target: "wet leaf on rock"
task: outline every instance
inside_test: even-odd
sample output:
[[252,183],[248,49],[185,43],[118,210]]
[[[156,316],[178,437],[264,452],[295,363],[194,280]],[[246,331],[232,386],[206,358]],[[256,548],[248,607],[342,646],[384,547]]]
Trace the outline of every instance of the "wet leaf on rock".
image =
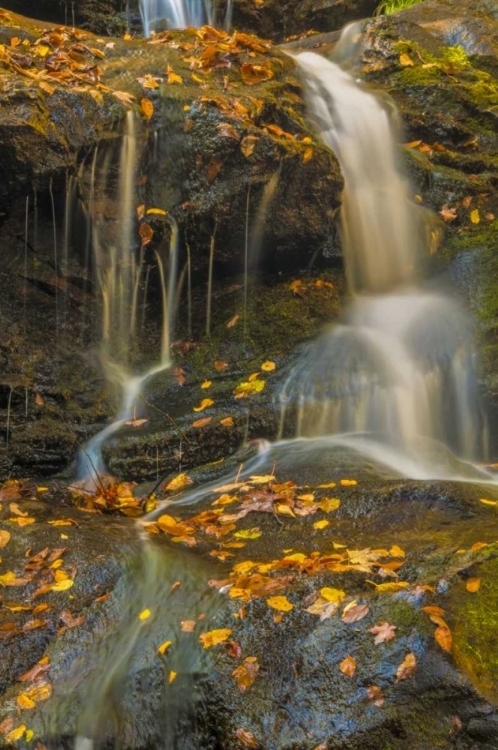
[[436,641],[441,648],[446,652],[451,653],[452,649],[452,635],[450,629],[447,627],[441,626],[437,627],[434,635]]
[[416,667],[416,657],[414,653],[410,651],[406,656],[402,663],[398,667],[396,675],[396,682],[398,682],[412,677],[415,671]]
[[255,680],[259,671],[259,664],[256,657],[251,656],[244,659],[243,663],[232,672],[232,676],[235,677],[236,683],[240,691],[244,692],[251,687]]
[[339,664],[339,668],[342,673],[351,678],[354,676],[356,669],[356,661],[353,656],[348,656]]
[[171,492],[176,491],[193,483],[192,479],[185,473],[181,473],[168,482],[168,484],[162,489],[166,492]]
[[215,645],[226,642],[232,633],[232,629],[225,628],[211,631],[200,635],[199,639],[204,649],[208,649]]
[[256,738],[248,729],[240,728],[236,731],[236,735],[239,741],[244,747],[251,748],[257,748],[259,744]]
[[212,399],[206,398],[207,399],[203,399],[198,407],[194,407],[193,410],[195,412],[200,412],[214,405],[214,401]]
[[376,706],[380,707],[383,705],[385,698],[384,700],[383,694],[381,688],[375,685],[372,685],[367,688],[367,699],[373,702]]
[[276,596],[274,597],[269,597],[267,600],[267,605],[274,609],[282,612],[286,612],[291,611],[295,606],[290,602],[286,596]]
[[479,591],[481,582],[480,578],[469,578],[466,583],[466,590],[471,593],[475,593]]
[[342,621],[348,624],[354,623],[359,621],[365,617],[369,612],[369,608],[367,604],[357,604],[356,602],[352,602],[344,609],[342,617]]
[[143,113],[147,120],[149,120],[153,117],[154,113],[154,106],[153,102],[149,99],[145,97],[141,99],[140,105]]
[[11,537],[11,536],[10,532],[0,529],[0,548],[5,547],[8,543]]
[[254,65],[249,63],[245,63],[240,67],[240,71],[243,82],[247,85],[253,85],[270,80],[275,76],[269,65]]
[[395,632],[398,626],[390,625],[387,621],[382,621],[380,624],[373,627],[368,630],[368,631],[376,636],[374,640],[375,645],[379,645],[392,639],[395,637]]

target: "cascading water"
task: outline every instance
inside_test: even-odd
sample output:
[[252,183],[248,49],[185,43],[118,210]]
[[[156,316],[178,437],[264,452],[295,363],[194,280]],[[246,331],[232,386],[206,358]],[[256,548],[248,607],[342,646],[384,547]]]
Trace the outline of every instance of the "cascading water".
[[[154,253],[162,307],[160,339],[154,359],[145,369],[133,365],[131,354],[137,343],[139,308],[145,309],[150,265],[145,269],[146,244],[142,243],[140,251],[136,254],[134,237],[136,205],[135,192],[138,161],[135,115],[131,110],[127,116],[125,133],[123,137],[119,165],[118,198],[119,210],[118,223],[120,230],[117,243],[105,248],[98,223],[92,223],[92,241],[94,265],[102,300],[102,333],[101,360],[108,380],[119,388],[121,395],[121,405],[116,419],[91,439],[79,456],[79,478],[96,480],[95,475],[105,471],[101,450],[105,441],[136,413],[139,398],[148,379],[171,367],[170,348],[170,333],[174,318],[178,247],[178,233],[175,221],[170,218],[171,234],[168,259],[163,259],[158,251]],[[92,163],[90,196],[92,200],[95,192],[95,159]]]
[[[205,24],[215,24],[215,2],[211,0],[140,0],[140,9],[145,36],[149,37],[159,23],[165,23],[168,28],[186,28],[190,26],[199,27]],[[231,25],[232,1],[228,0],[224,22],[225,29],[229,29]]]
[[[436,441],[449,447],[460,457],[469,461],[484,457],[484,431],[477,393],[471,326],[455,301],[443,295],[422,289],[419,284],[419,261],[422,233],[417,221],[415,205],[410,201],[410,188],[398,159],[395,119],[385,103],[337,65],[313,53],[300,53],[296,58],[304,82],[310,114],[323,141],[332,148],[340,161],[345,181],[342,211],[343,248],[348,284],[354,296],[344,325],[333,327],[308,346],[287,379],[281,393],[282,429],[292,413],[297,437],[318,437],[342,434],[355,435],[365,451],[384,457],[389,464],[399,464],[401,453],[410,460],[401,471],[422,476],[446,476],[453,471],[441,465],[446,459],[437,458]],[[365,438],[365,432],[374,436],[374,441]]]

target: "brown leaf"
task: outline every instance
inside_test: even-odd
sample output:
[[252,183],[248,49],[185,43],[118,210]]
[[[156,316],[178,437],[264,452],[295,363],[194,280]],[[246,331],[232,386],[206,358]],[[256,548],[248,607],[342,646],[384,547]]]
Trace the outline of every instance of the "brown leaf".
[[350,606],[346,607],[343,613],[342,617],[342,621],[349,624],[357,622],[365,617],[369,613],[369,608],[367,604],[355,604],[354,606]]
[[154,106],[153,102],[149,99],[144,97],[142,98],[140,103],[142,111],[145,116],[147,120],[150,120],[154,114]]
[[212,417],[207,417],[197,420],[192,423],[192,427],[198,429],[198,428],[202,428],[206,426],[212,421]]
[[142,248],[143,247],[150,243],[154,235],[154,231],[150,225],[144,222],[139,225],[139,235],[141,239]]
[[451,222],[457,218],[457,212],[456,208],[450,208],[446,203],[439,212],[439,214],[445,222]]
[[12,717],[7,717],[7,718],[3,720],[0,724],[0,734],[4,735],[4,736],[9,733],[12,729],[14,725],[14,718]]
[[208,181],[213,182],[219,173],[222,166],[222,162],[221,157],[217,156],[213,156],[210,161],[208,165],[207,172]]
[[240,317],[240,314],[236,313],[238,314],[234,315],[226,325],[226,328],[231,328],[235,326],[238,321]]
[[226,428],[230,428],[234,427],[234,421],[233,417],[230,416],[220,420],[220,424]]
[[215,369],[219,372],[223,372],[229,369],[229,366],[227,362],[220,360],[215,360],[214,365]]
[[240,147],[243,154],[246,158],[250,158],[254,151],[257,142],[260,140],[259,137],[252,135],[248,135],[242,139]]
[[372,685],[367,688],[367,699],[371,701],[380,708],[384,702],[384,698],[382,692],[382,691],[377,685]]
[[368,631],[376,636],[374,641],[375,645],[379,645],[392,639],[395,637],[395,631],[397,628],[397,626],[391,625],[386,621],[382,621],[380,624],[369,629]]
[[399,666],[397,670],[397,677],[396,682],[398,682],[412,677],[415,671],[416,667],[416,658],[414,653],[410,651],[406,656],[402,663]]
[[240,68],[240,72],[243,82],[247,85],[254,85],[271,79],[275,76],[269,65],[255,65],[248,63],[243,63]]
[[347,676],[352,678],[354,676],[356,669],[356,660],[351,656],[347,656],[339,665],[340,671]]
[[236,141],[240,141],[240,135],[230,123],[221,123],[216,127],[221,137],[226,137],[232,139]]
[[248,729],[240,728],[236,731],[236,735],[241,744],[245,747],[250,748],[257,748],[259,744],[255,736]]

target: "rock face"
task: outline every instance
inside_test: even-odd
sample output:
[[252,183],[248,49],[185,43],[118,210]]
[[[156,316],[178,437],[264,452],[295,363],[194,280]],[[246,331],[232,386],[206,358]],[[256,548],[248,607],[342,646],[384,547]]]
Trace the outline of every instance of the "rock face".
[[[445,483],[411,482],[397,478],[346,449],[315,444],[303,452],[290,445],[274,448],[266,457],[249,459],[235,487],[226,487],[238,475],[237,458],[231,474],[219,467],[206,470],[212,482],[199,492],[176,493],[176,503],[154,513],[157,523],[149,523],[149,542],[140,543],[130,521],[81,511],[60,484],[50,484],[46,492],[24,484],[16,501],[22,517],[3,512],[0,527],[11,535],[5,546],[12,576],[3,590],[2,646],[7,656],[2,662],[0,709],[0,744],[21,726],[18,747],[26,747],[27,730],[48,748],[71,747],[77,734],[102,744],[117,742],[127,749],[158,746],[242,750],[251,742],[264,750],[331,748],[423,750],[436,744],[443,750],[492,750],[498,741],[495,641],[496,563],[496,510],[491,497],[483,504],[479,486]],[[16,518],[32,519],[24,528],[17,525]],[[81,496],[76,502],[88,511],[90,507]],[[27,559],[23,551],[28,542],[33,553]],[[22,681],[16,681],[31,668],[37,669]],[[67,579],[72,586],[56,586]],[[28,708],[26,696],[36,704]]]
[[98,34],[118,35],[123,33],[128,26],[129,22],[134,20],[138,14],[138,3],[131,3],[127,0],[39,0],[34,8],[30,0],[8,0],[3,7],[10,11],[31,17],[33,16],[41,21],[59,25],[71,25],[81,27]]
[[[217,279],[243,270],[247,222],[249,249],[270,274],[291,273],[307,266],[313,258],[335,253],[338,246],[334,217],[343,183],[334,156],[312,140],[304,120],[304,106],[292,62],[280,52],[246,35],[235,39],[230,61],[217,46],[225,36],[219,32],[167,34],[152,45],[145,41],[99,40],[80,31],[44,35],[42,25],[4,13],[0,36],[4,46],[5,85],[0,130],[3,175],[0,203],[4,218],[0,233],[3,251],[0,283],[4,292],[2,313],[7,334],[1,345],[3,364],[0,403],[6,427],[1,465],[5,475],[36,463],[48,473],[63,467],[90,425],[112,412],[95,352],[97,289],[91,282],[88,268],[89,206],[93,201],[101,235],[111,241],[120,232],[117,170],[127,107],[135,108],[137,151],[143,173],[135,203],[171,212],[181,229],[181,266],[186,262],[186,244],[190,247],[194,287],[206,274],[213,235],[216,239],[214,260]],[[163,220],[147,218],[155,235],[151,251],[169,238]],[[113,164],[109,183],[98,170],[92,183],[92,165],[97,146],[102,164]],[[192,59],[210,50],[195,74],[190,69]],[[139,103],[153,108],[148,120]],[[70,410],[60,423],[61,408]],[[47,399],[44,417],[38,412]],[[135,239],[140,243],[137,220]]]
[[[346,24],[372,15],[378,3],[373,0],[300,0],[266,0],[260,3],[253,0],[233,0],[232,16],[234,27],[250,31],[266,38],[281,41],[293,35],[299,35],[311,30],[326,32],[340,29]],[[222,8],[227,4],[222,2]]]

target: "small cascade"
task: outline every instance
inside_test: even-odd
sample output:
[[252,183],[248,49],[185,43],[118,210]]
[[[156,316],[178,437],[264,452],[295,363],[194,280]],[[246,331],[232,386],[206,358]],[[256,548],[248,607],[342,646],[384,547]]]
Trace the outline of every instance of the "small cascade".
[[[107,379],[121,392],[121,404],[116,419],[89,442],[80,454],[79,478],[95,480],[105,469],[101,453],[104,442],[127,422],[136,417],[140,397],[148,379],[171,367],[170,350],[170,335],[174,320],[178,255],[178,230],[174,219],[169,218],[171,232],[167,257],[157,250],[151,253],[144,241],[138,249],[136,219],[136,189],[139,159],[135,113],[129,111],[119,159],[118,196],[117,241],[111,244],[93,213],[93,205],[88,213],[88,220],[91,225],[91,246],[93,250],[93,273],[97,280],[101,296],[101,359]],[[152,352],[144,357],[140,346],[149,291],[149,281],[152,264],[155,270],[157,293],[161,305],[160,326]],[[98,173],[94,158],[90,173],[90,202],[94,203]],[[107,157],[104,161],[104,188],[109,191],[105,181],[108,171]]]
[[149,37],[159,22],[165,22],[168,28],[186,28],[190,26],[199,27],[207,23],[214,24],[214,9],[212,0],[140,0],[140,8],[145,37]]
[[424,465],[424,476],[440,475],[436,446],[442,444],[466,461],[481,460],[485,457],[485,432],[479,404],[471,325],[457,303],[447,296],[424,289],[420,282],[419,260],[423,234],[417,220],[417,209],[410,199],[410,187],[397,155],[398,134],[395,111],[339,66],[314,53],[305,52],[296,57],[305,86],[309,112],[322,140],[335,152],[341,165],[345,183],[342,211],[343,250],[348,284],[354,297],[343,325],[331,327],[305,349],[280,392],[281,431],[288,429],[291,420],[297,437],[347,436],[347,441],[361,440],[367,452],[379,454],[379,443],[391,450],[410,459],[403,466]]

